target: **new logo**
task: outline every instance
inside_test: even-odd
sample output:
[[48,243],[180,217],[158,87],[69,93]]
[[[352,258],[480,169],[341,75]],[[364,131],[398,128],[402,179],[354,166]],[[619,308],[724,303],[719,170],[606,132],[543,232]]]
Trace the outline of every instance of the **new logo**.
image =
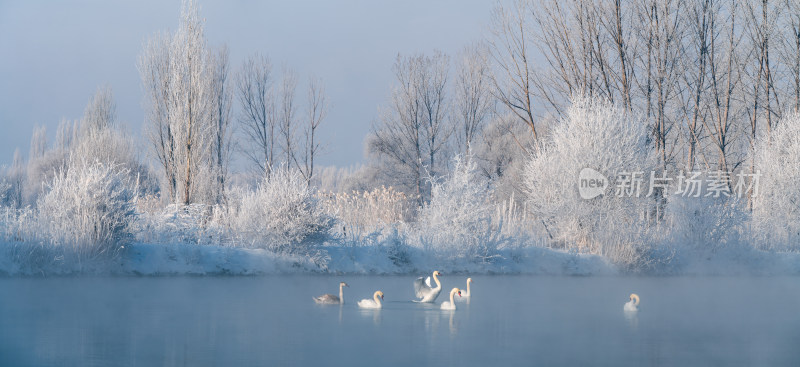
[[579,174],[578,189],[580,197],[586,200],[589,200],[604,194],[609,184],[608,179],[601,173],[591,168],[583,168]]

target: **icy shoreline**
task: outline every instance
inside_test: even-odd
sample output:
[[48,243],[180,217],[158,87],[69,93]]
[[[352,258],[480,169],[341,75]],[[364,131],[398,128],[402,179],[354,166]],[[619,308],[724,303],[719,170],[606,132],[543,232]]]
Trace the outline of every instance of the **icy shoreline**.
[[267,250],[230,247],[213,245],[177,244],[154,244],[134,243],[123,248],[116,256],[75,262],[51,251],[36,254],[20,252],[23,243],[0,243],[0,276],[63,276],[80,275],[159,276],[193,275],[204,276],[227,275],[236,276],[313,273],[322,274],[415,274],[425,272],[435,268],[448,273],[554,275],[577,276],[629,275],[660,275],[669,276],[692,275],[751,275],[760,276],[800,274],[800,254],[768,252],[756,250],[740,251],[720,251],[715,254],[701,257],[677,258],[669,263],[643,271],[630,271],[617,267],[600,255],[570,253],[536,246],[502,250],[490,261],[480,262],[433,259],[420,249],[411,249],[402,263],[393,257],[392,249],[387,246],[322,246],[328,258],[327,263],[321,266],[302,256],[279,255]]

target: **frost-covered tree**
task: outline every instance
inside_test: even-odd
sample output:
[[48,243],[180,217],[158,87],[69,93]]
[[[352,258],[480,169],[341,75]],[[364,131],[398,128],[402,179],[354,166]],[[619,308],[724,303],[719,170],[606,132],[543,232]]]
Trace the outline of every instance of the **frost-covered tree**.
[[[640,237],[648,222],[646,216],[653,200],[647,197],[647,188],[642,181],[637,189],[635,172],[640,172],[640,178],[656,169],[657,162],[648,141],[649,132],[646,124],[634,114],[600,99],[576,97],[564,117],[552,130],[551,134],[537,146],[525,169],[524,178],[527,188],[529,209],[544,226],[555,246],[585,252],[602,254],[621,265],[635,267],[647,261],[647,242]],[[580,197],[578,191],[580,171],[587,168],[594,170],[605,176],[607,185],[604,195],[586,200]]]
[[71,160],[91,162],[100,162],[113,165],[119,165],[133,171],[138,164],[133,142],[117,124],[116,107],[111,89],[107,86],[98,89],[95,95],[91,97],[85,109],[84,114],[79,123],[78,133],[70,145]]
[[113,128],[117,121],[116,110],[116,105],[113,98],[113,94],[109,86],[99,88],[94,96],[90,99],[88,104],[85,109],[83,117],[80,124],[80,133],[83,137],[94,132]]
[[23,205],[24,191],[26,176],[26,166],[23,158],[20,152],[19,148],[16,148],[14,154],[11,166],[6,170],[4,179],[8,185],[5,192],[3,205],[14,208],[21,208]]
[[67,151],[78,139],[81,124],[79,120],[71,121],[66,119],[62,119],[59,124],[57,129],[55,145],[55,149]]
[[536,126],[535,109],[534,50],[534,46],[530,30],[532,21],[530,17],[530,3],[524,0],[515,0],[511,6],[505,6],[501,3],[497,3],[492,13],[491,24],[491,30],[493,37],[490,43],[491,55],[497,69],[493,75],[494,92],[497,99],[522,122],[527,125],[535,140],[538,136]]
[[23,199],[27,205],[33,205],[39,196],[44,190],[47,183],[51,181],[58,172],[63,172],[66,167],[68,159],[68,154],[64,151],[50,149],[47,140],[46,128],[42,126],[35,128],[31,139],[31,145],[30,152],[26,169],[26,183],[23,189]]
[[[501,201],[507,200],[513,197],[516,201],[524,199],[524,188],[522,176],[523,168],[528,159],[529,151],[533,146],[533,139],[528,127],[516,121],[517,117],[509,112],[505,114],[494,116],[485,129],[473,148],[474,155],[473,159],[477,162],[480,173],[495,186],[495,199]],[[539,124],[541,132],[543,125]]]
[[[147,134],[163,172],[165,192],[183,204],[210,200],[203,193],[205,189],[218,186],[220,169],[212,162],[222,163],[214,153],[215,146],[221,152],[225,134],[217,134],[222,127],[227,128],[225,121],[226,88],[227,58],[224,50],[216,55],[210,51],[205,38],[203,21],[200,17],[197,4],[191,0],[185,0],[182,5],[179,27],[174,34],[157,34],[148,40],[139,59],[138,67],[144,86],[146,98]],[[221,195],[211,195],[214,200]]]
[[429,190],[425,183],[425,177],[429,175],[436,176],[446,165],[447,146],[452,130],[447,124],[447,102],[448,57],[437,50],[433,56],[419,55],[404,57],[399,54],[393,68],[397,83],[394,89],[389,106],[381,113],[380,124],[373,126],[373,132],[368,143],[368,149],[381,162],[378,166],[390,182],[419,197],[420,203],[426,201],[429,196]]
[[255,54],[246,59],[237,75],[237,97],[240,107],[239,121],[245,140],[240,147],[242,151],[258,170],[260,177],[270,177],[272,168],[275,162],[277,123],[277,113],[272,86],[271,63],[266,56]]
[[321,149],[319,134],[319,130],[320,126],[327,116],[328,110],[327,99],[324,86],[320,79],[312,77],[309,81],[307,96],[307,103],[305,120],[303,126],[303,142],[301,162],[298,162],[298,167],[308,182],[312,180],[314,176],[315,160]]
[[638,64],[638,90],[643,100],[640,107],[652,126],[652,135],[663,167],[666,171],[668,165],[674,164],[675,147],[673,141],[679,129],[675,127],[681,122],[674,112],[681,98],[676,98],[679,91],[679,82],[686,66],[694,66],[686,59],[686,65],[682,65],[686,48],[682,42],[686,37],[687,29],[686,2],[681,0],[640,0],[637,5],[635,19],[640,23],[633,25],[636,40],[643,44],[642,56],[633,60]]
[[456,144],[462,153],[469,154],[489,117],[495,101],[490,89],[491,74],[486,47],[482,44],[471,44],[463,49],[459,56],[460,60],[454,82],[453,105],[453,112],[450,117],[454,120],[455,138]]
[[293,164],[297,168],[297,157],[296,134],[297,126],[296,122],[297,106],[295,100],[297,81],[297,77],[294,71],[290,69],[284,69],[277,105],[278,106],[279,130],[281,141],[281,149],[286,170],[291,170]]
[[47,150],[47,135],[45,126],[38,126],[34,128],[33,134],[31,139],[30,148],[29,159],[32,160],[38,159],[43,157]]
[[753,160],[756,174],[761,174],[756,188],[758,192],[753,192],[753,226],[757,244],[763,248],[768,249],[797,251],[800,247],[800,190],[798,184],[800,176],[800,117],[796,112],[784,117],[773,131],[771,137],[764,137],[757,142]]
[[206,190],[205,201],[213,203],[222,203],[226,201],[226,190],[229,172],[228,168],[231,157],[232,145],[232,129],[231,124],[233,92],[230,85],[229,70],[229,54],[227,46],[223,45],[220,49],[210,55],[211,79],[211,108],[210,145],[211,153],[207,163],[210,174],[206,182]]

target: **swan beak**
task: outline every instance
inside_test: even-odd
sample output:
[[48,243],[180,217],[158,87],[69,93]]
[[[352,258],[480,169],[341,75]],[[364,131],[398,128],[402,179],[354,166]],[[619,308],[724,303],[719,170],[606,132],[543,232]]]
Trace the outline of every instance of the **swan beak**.
[[382,296],[381,294],[381,300],[385,299],[384,298],[383,294]]
[[460,291],[459,290],[458,295],[461,297],[462,296]]

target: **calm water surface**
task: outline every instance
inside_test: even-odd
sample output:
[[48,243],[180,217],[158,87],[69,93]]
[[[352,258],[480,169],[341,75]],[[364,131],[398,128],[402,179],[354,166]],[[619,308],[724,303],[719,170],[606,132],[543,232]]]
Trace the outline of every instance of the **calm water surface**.
[[[498,276],[475,276],[470,304],[459,302],[457,311],[440,311],[437,305],[413,304],[412,276],[302,276],[223,277],[0,279],[0,366],[297,366],[359,365],[532,366],[579,365],[608,366],[800,366],[800,278],[671,277],[659,278]],[[345,306],[318,306],[310,296],[336,292],[339,280],[348,281]],[[386,293],[383,310],[359,310],[356,305],[357,299],[369,298],[377,288]],[[640,311],[632,317],[621,310],[631,291],[641,295]],[[444,275],[444,290],[437,301],[446,300],[448,289],[464,285],[465,275]]]

